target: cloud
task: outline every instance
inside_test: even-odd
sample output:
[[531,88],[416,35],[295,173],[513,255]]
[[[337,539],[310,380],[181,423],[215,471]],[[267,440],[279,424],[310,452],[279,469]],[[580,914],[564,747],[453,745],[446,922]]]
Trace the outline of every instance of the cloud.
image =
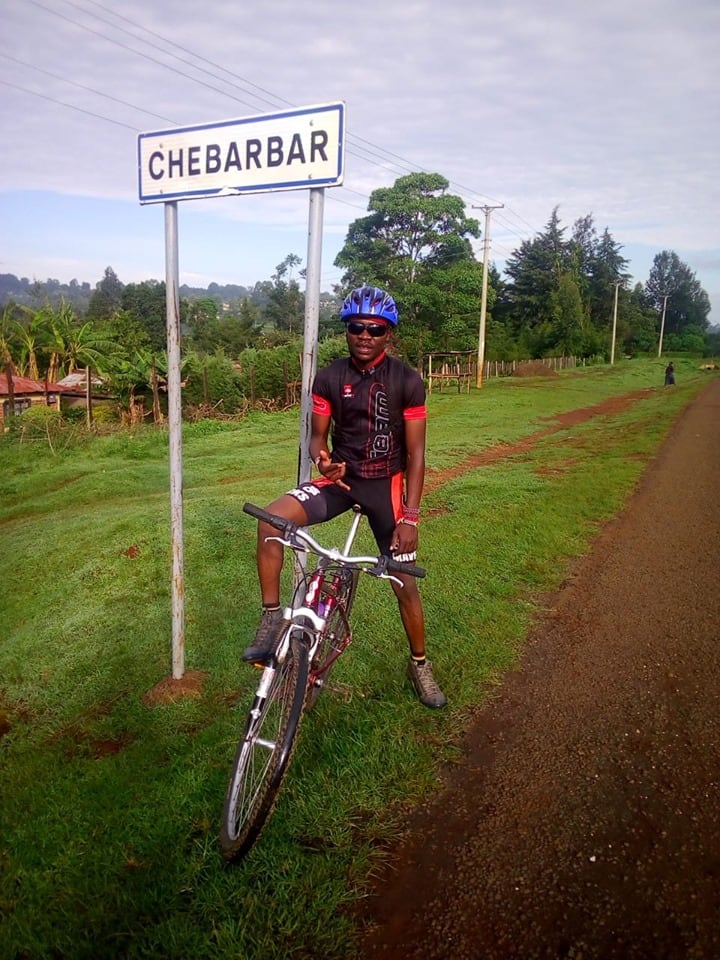
[[[108,203],[105,216],[120,217],[115,231],[96,214],[83,223],[121,277],[131,249],[144,249],[121,236],[141,237],[152,214],[137,208],[129,218],[117,212],[137,202],[136,141],[138,132],[273,112],[283,107],[344,100],[347,106],[346,178],[344,187],[327,192],[326,231],[333,239],[365,212],[371,191],[416,168],[441,172],[469,205],[500,201],[511,228],[501,242],[511,249],[545,224],[555,204],[568,225],[588,212],[622,244],[695,251],[703,285],[720,289],[717,166],[720,124],[716,43],[720,30],[720,7],[712,0],[610,0],[595,6],[562,0],[517,0],[481,7],[456,0],[438,6],[427,0],[366,0],[361,17],[351,0],[319,0],[302,6],[285,0],[208,0],[200,5],[189,0],[129,0],[117,9],[93,0],[10,1],[4,6],[4,51],[0,55],[3,137],[0,159],[4,197],[26,204],[22,261],[26,275],[63,251],[49,248],[39,196],[76,198],[76,210],[86,212],[82,197]],[[201,231],[219,271],[232,271],[232,262],[253,263],[265,279],[286,254],[285,242],[305,231],[307,198],[278,195],[216,202],[183,213],[182,223],[215,222],[215,230]],[[0,218],[0,246],[17,250],[7,219]],[[227,256],[236,224],[242,228],[234,261]],[[324,260],[329,274],[335,248],[329,240]]]

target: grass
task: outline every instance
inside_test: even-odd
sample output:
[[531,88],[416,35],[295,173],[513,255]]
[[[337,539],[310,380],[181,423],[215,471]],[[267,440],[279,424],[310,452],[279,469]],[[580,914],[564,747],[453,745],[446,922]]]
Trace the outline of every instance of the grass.
[[[325,696],[306,719],[295,760],[274,818],[253,854],[236,870],[222,866],[216,840],[225,784],[254,674],[237,656],[255,627],[254,525],[241,511],[243,501],[268,502],[294,478],[297,460],[298,411],[250,417],[238,424],[198,423],[184,429],[186,667],[208,675],[201,697],[149,708],[142,696],[171,671],[168,437],[152,431],[98,438],[83,446],[0,443],[0,716],[2,777],[0,851],[0,959],[5,960],[140,958],[279,960],[283,958],[351,958],[355,954],[352,910],[411,806],[437,791],[444,763],[458,761],[463,726],[514,662],[546,593],[565,579],[572,559],[586,552],[599,525],[618,513],[671,426],[708,378],[690,360],[677,363],[678,388],[662,389],[662,362],[637,360],[545,379],[491,382],[471,394],[434,393],[430,399],[428,467],[440,472],[499,442],[515,442],[546,427],[553,416],[640,389],[648,393],[627,410],[546,435],[526,451],[459,475],[432,489],[425,500],[421,560],[429,568],[424,593],[431,655],[452,705],[438,714],[419,708],[404,680],[405,644],[394,600],[386,585],[363,579],[354,614],[356,638],[333,677],[352,697]],[[324,527],[323,539],[342,542],[345,520]]]

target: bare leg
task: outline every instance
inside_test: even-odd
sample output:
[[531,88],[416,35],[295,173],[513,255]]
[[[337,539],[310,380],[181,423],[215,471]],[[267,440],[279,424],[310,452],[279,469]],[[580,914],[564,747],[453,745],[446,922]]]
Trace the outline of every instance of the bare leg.
[[[266,542],[267,537],[277,536],[277,531],[268,524],[259,521],[256,560],[263,604],[268,606],[280,604],[280,577],[283,564],[284,550],[283,545],[275,541]],[[267,507],[267,512],[277,515],[304,526],[307,522],[306,514],[300,503],[289,495],[284,495]]]
[[398,601],[400,614],[407,636],[411,652],[414,657],[419,659],[425,657],[425,630],[423,606],[415,578],[410,576],[400,575],[404,587],[391,583]]
[[399,603],[401,617],[407,634],[410,647],[411,657],[408,667],[408,675],[421,702],[427,707],[440,708],[447,704],[447,699],[432,675],[431,664],[425,657],[425,633],[422,603],[415,578],[402,576],[405,587],[392,583]]

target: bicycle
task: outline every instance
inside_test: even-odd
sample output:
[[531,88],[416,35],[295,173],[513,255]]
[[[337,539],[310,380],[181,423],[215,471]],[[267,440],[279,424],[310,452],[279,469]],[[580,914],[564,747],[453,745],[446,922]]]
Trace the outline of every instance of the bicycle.
[[424,569],[383,556],[350,556],[351,551],[363,514],[357,505],[343,549],[323,547],[306,529],[246,502],[243,511],[272,526],[282,534],[272,538],[298,554],[314,553],[319,559],[311,571],[304,570],[294,591],[291,605],[283,610],[283,623],[274,652],[264,665],[233,763],[223,808],[220,842],[223,857],[229,864],[241,860],[257,841],[274,808],[296,746],[300,724],[305,711],[313,706],[328,683],[333,666],[351,642],[352,635],[349,618],[361,573],[401,583],[396,573],[425,577]]

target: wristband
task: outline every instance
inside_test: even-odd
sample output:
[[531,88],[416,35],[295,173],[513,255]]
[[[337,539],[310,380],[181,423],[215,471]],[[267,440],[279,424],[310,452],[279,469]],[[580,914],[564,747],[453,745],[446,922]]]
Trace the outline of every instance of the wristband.
[[411,519],[406,517],[402,517],[399,522],[406,525],[409,525],[416,528],[418,527],[419,521]]

